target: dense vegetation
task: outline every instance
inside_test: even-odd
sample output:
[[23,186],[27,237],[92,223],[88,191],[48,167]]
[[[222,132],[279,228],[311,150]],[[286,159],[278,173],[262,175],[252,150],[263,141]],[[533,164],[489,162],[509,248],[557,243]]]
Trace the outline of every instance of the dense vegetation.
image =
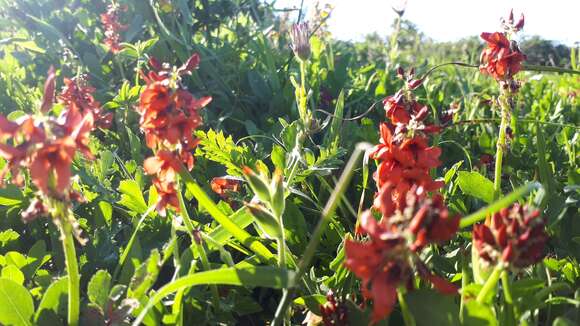
[[[577,325],[580,321],[580,240],[579,67],[578,50],[534,37],[515,42],[524,21],[507,16],[497,30],[453,43],[436,43],[404,18],[402,9],[387,40],[371,34],[362,42],[335,41],[325,27],[332,8],[318,6],[309,17],[255,0],[57,0],[0,0],[0,162],[3,184],[0,195],[0,325],[232,325],[294,324],[325,325]],[[310,23],[292,25],[295,16]]]

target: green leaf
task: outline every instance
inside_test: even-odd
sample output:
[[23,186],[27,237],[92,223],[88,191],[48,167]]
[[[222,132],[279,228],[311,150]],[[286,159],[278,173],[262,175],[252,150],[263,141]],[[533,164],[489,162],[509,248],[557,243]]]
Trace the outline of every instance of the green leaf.
[[305,307],[312,312],[317,315],[321,315],[320,309],[320,305],[321,305],[327,302],[326,296],[318,294],[314,294],[316,295],[310,295],[296,298],[294,301],[294,304]]
[[17,241],[20,237],[20,236],[17,232],[12,229],[10,229],[0,232],[0,248],[4,248],[9,245],[18,243],[18,241]]
[[492,309],[488,306],[484,304],[478,303],[476,300],[466,301],[464,308],[463,324],[473,326],[494,326],[499,324],[496,318]]
[[90,301],[95,304],[104,309],[107,302],[109,293],[111,286],[111,275],[107,271],[103,270],[98,270],[93,276],[90,281],[88,285],[87,293]]
[[514,297],[525,297],[529,294],[533,294],[545,287],[545,281],[540,279],[521,279],[513,282],[511,290]]
[[31,320],[34,313],[34,305],[32,297],[26,288],[16,282],[9,280],[0,278],[0,325],[32,325]]
[[200,156],[225,166],[229,175],[242,176],[242,167],[246,166],[255,167],[257,159],[253,155],[251,150],[245,145],[238,146],[233,140],[231,136],[226,137],[222,131],[217,132],[211,129],[205,133],[201,131],[196,132],[196,136],[198,137],[200,142],[196,152],[196,156]]
[[0,276],[1,278],[11,280],[21,285],[23,285],[25,278],[24,274],[21,272],[19,268],[13,265],[10,265],[3,267]]
[[183,167],[180,174],[180,175],[185,183],[187,189],[198,201],[200,206],[204,207],[212,217],[241,243],[250,249],[263,261],[267,263],[275,261],[274,255],[262,243],[255,239],[246,231],[236,224],[228,217],[224,214],[192,177]]
[[333,149],[337,149],[339,145],[341,132],[342,120],[344,113],[344,107],[345,97],[344,90],[341,91],[336,102],[335,110],[333,115],[331,124],[326,136],[324,143],[324,147]]
[[149,258],[142,264],[138,267],[133,276],[129,285],[127,297],[134,298],[140,300],[145,296],[147,292],[153,285],[157,279],[161,265],[160,263],[161,259],[161,256],[158,250],[154,249],[151,253]]
[[22,192],[19,188],[13,185],[8,185],[0,190],[0,206],[13,206],[20,205],[24,199]]
[[464,194],[472,196],[481,199],[487,203],[492,203],[494,196],[494,186],[492,181],[483,176],[477,172],[459,171],[457,179],[458,184]]
[[134,326],[138,326],[146,315],[149,310],[167,296],[182,289],[200,285],[216,284],[229,285],[233,285],[249,287],[263,287],[280,289],[288,287],[294,276],[294,272],[283,269],[272,267],[262,267],[251,266],[244,268],[225,268],[203,272],[193,274],[177,279],[161,288],[153,295],[147,304],[133,323]]
[[408,293],[405,298],[418,326],[445,325],[459,325],[459,321],[458,316],[459,312],[459,308],[453,296],[446,296],[432,290],[421,289],[423,290],[412,291]]
[[575,322],[565,317],[557,317],[552,324],[552,326],[574,326],[578,324]]
[[19,285],[23,285],[25,279],[24,275],[20,270],[20,269],[13,265],[8,265],[3,268],[0,275],[1,278],[11,280],[19,284]]
[[136,181],[132,180],[122,180],[119,186],[119,190],[121,193],[121,198],[117,203],[121,205],[136,213],[143,214],[146,212],[148,208],[139,185]]
[[66,316],[68,297],[68,278],[64,277],[52,283],[48,288],[44,294],[35,315],[35,323],[39,325],[47,325],[50,321],[53,326],[57,322],[63,322],[59,316]]
[[283,170],[286,168],[286,153],[283,147],[279,145],[275,144],[274,144],[272,148],[271,155],[271,160],[275,167],[280,169]]

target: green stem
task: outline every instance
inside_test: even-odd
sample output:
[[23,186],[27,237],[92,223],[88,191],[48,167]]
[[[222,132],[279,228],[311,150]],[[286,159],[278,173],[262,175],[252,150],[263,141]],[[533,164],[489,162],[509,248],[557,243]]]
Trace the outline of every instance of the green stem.
[[68,223],[70,222],[62,220],[63,225],[60,226],[63,248],[65,255],[65,261],[67,270],[68,278],[68,325],[73,326],[77,326],[79,322],[80,302],[80,277],[78,269],[78,265],[75,248],[74,239],[72,232],[72,226]]
[[496,150],[495,155],[495,176],[493,181],[494,199],[498,199],[501,195],[501,171],[504,151],[507,146],[506,132],[510,109],[504,94],[500,98],[501,118],[501,122],[499,126],[499,136],[497,140]]
[[[204,243],[198,243],[196,238],[194,235],[195,230],[187,210],[181,191],[177,191],[178,200],[179,202],[180,214],[185,225],[192,242],[192,244],[197,250],[199,254],[200,260],[204,271],[208,271],[212,269],[211,268]],[[217,312],[219,310],[220,304],[219,294],[218,290],[217,285],[214,284],[209,286],[211,291],[214,308]]]
[[141,217],[137,224],[125,249],[121,255],[119,262],[116,267],[112,279],[115,280],[120,272],[128,256],[132,249],[132,247],[136,239],[136,236],[142,224],[147,216],[155,209],[155,205],[153,205],[147,209],[147,210]]
[[498,264],[494,269],[492,273],[489,277],[481,290],[478,295],[476,299],[477,303],[484,303],[484,301],[490,292],[494,290],[500,278],[500,276],[503,271],[504,270],[502,265]]
[[287,295],[283,295],[277,309],[273,320],[271,326],[281,325],[282,321],[287,309],[296,284],[302,278],[309,267],[322,236],[335,212],[341,197],[345,191],[356,169],[356,165],[363,152],[372,147],[367,143],[358,143],[347,164],[340,178],[323,211],[320,219],[303,254],[303,256],[298,266],[298,270],[294,278],[290,282]]
[[400,305],[403,317],[404,323],[407,326],[415,326],[416,324],[415,320],[413,316],[410,311],[409,307],[405,300],[404,295],[406,291],[403,287],[400,287],[397,291],[398,298],[399,304]]
[[535,65],[531,65],[525,64],[523,65],[522,66],[523,70],[527,71],[548,72],[563,73],[580,75],[580,71],[571,69],[556,67],[547,66]]
[[499,99],[500,104],[501,116],[501,120],[499,134],[496,149],[495,174],[494,172],[494,199],[497,199],[501,197],[501,186],[502,170],[502,166],[504,151],[507,147],[506,131],[509,121],[510,108],[508,103],[507,94],[502,94]]
[[509,325],[516,325],[516,321],[519,319],[517,307],[514,304],[513,297],[511,289],[511,283],[509,277],[508,272],[504,270],[501,275],[502,286],[506,305],[505,309],[506,309],[509,320]]
[[486,216],[490,215],[496,212],[509,205],[533,190],[541,188],[541,184],[537,182],[531,182],[514,190],[514,191],[489,205],[465,217],[460,220],[460,228],[468,227],[486,218]]
[[[462,284],[461,289],[465,289],[470,282],[468,271],[468,259],[469,259],[463,249],[462,248],[461,253],[461,257],[462,279]],[[463,323],[463,318],[465,306],[466,295],[465,291],[461,291],[460,312],[459,317],[461,322]]]

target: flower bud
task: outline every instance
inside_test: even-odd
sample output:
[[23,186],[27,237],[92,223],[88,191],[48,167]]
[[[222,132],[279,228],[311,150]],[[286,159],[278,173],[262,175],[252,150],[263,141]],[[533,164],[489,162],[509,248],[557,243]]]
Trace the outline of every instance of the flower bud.
[[266,203],[270,203],[271,197],[270,190],[266,181],[262,177],[258,175],[249,167],[245,166],[243,169],[244,176],[245,176],[250,186],[254,192],[262,202]]
[[284,188],[283,175],[281,169],[276,169],[272,181],[272,196],[270,204],[273,212],[278,218],[282,218],[285,208],[285,192]]
[[290,33],[291,43],[291,47],[295,54],[299,59],[304,61],[309,59],[311,52],[309,37],[309,28],[307,23],[303,22],[301,23],[293,25]]
[[264,233],[265,233],[271,238],[277,239],[281,237],[282,233],[281,227],[276,217],[270,213],[267,209],[260,205],[251,203],[247,203],[246,206],[251,214],[254,216],[258,225]]

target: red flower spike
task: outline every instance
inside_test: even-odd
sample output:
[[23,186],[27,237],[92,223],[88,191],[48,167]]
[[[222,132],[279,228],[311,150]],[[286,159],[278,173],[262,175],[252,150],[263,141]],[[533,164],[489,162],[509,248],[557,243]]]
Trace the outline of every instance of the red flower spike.
[[95,127],[108,128],[112,125],[113,114],[110,112],[105,112],[101,107],[100,102],[96,101],[92,95],[95,91],[94,87],[90,86],[85,76],[81,76],[70,79],[66,78],[64,80],[64,85],[58,100],[70,109],[67,115],[72,114],[75,110],[84,113],[82,114],[92,113],[94,120]]
[[193,54],[184,65],[177,69],[161,63],[152,57],[148,60],[152,70],[148,74],[142,73],[147,84],[141,95],[138,110],[141,116],[140,121],[140,127],[145,135],[146,145],[155,151],[156,155],[145,160],[144,168],[147,173],[155,176],[154,183],[160,195],[157,208],[160,214],[165,214],[166,205],[177,210],[178,206],[175,185],[177,176],[183,163],[187,170],[192,170],[195,161],[192,152],[200,141],[194,137],[194,131],[203,123],[198,111],[211,102],[211,97],[196,98],[181,85],[181,76],[191,71],[197,67],[200,61],[199,55]]
[[518,48],[513,48],[504,33],[497,32],[493,33],[482,33],[480,37],[488,43],[488,47],[482,51],[480,69],[481,73],[488,74],[499,81],[504,81],[510,79],[522,69],[521,63],[526,59],[526,56],[520,52]]
[[126,30],[127,26],[120,23],[119,20],[119,15],[121,11],[126,11],[128,6],[121,6],[115,3],[107,5],[107,11],[101,15],[101,23],[103,24],[105,37],[105,44],[113,54],[118,53],[121,49],[120,43],[121,41],[120,32]]
[[547,234],[544,229],[544,221],[537,210],[532,210],[526,206],[516,204],[511,207],[504,209],[492,216],[490,225],[480,224],[473,227],[473,236],[474,244],[479,253],[481,259],[488,264],[495,265],[501,262],[508,264],[512,269],[520,269],[531,265],[541,260],[544,255],[544,248],[548,238]]

